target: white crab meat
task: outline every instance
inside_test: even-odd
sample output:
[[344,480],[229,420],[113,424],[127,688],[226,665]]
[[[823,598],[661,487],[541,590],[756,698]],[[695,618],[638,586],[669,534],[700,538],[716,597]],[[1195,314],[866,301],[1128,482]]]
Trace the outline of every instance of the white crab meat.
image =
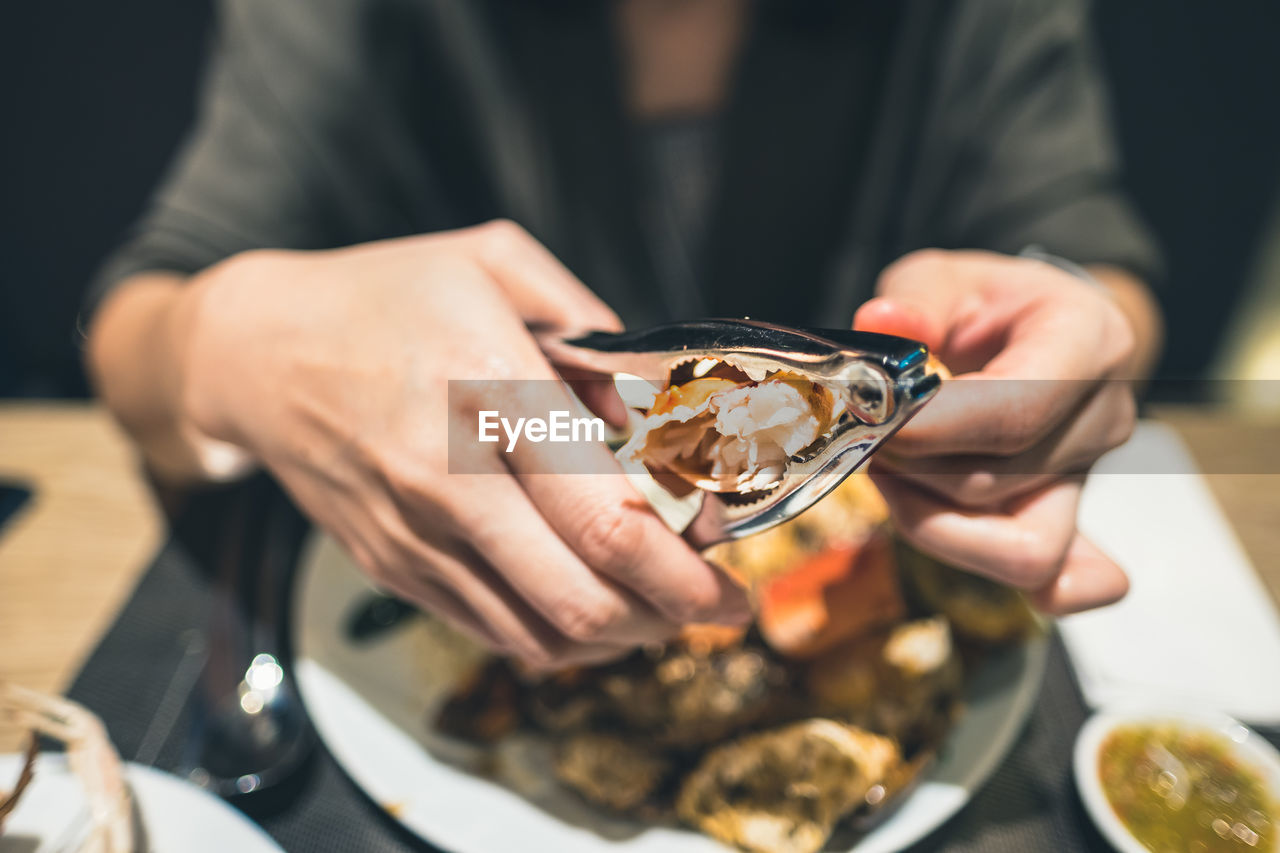
[[644,422],[622,451],[627,459],[643,462],[652,472],[671,472],[695,487],[711,491],[745,493],[770,489],[782,481],[788,460],[823,436],[831,428],[833,399],[829,391],[814,383],[790,374],[777,374],[761,381],[741,381],[713,376],[694,379],[660,393]]

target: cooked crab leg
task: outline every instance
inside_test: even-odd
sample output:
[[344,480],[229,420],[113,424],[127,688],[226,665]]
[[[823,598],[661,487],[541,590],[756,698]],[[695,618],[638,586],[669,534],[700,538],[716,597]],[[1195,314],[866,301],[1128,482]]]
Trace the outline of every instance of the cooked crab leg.
[[13,810],[34,776],[34,765],[38,750],[38,742],[34,735],[30,737],[28,747],[24,754],[23,763],[18,779],[13,789],[6,794],[0,795],[0,835],[3,835],[3,829],[6,818]]
[[40,693],[8,683],[0,683],[0,716],[11,723],[63,742],[67,748],[67,756],[72,772],[79,778],[87,796],[92,827],[90,835],[82,849],[83,853],[134,853],[131,796],[123,778],[121,762],[100,720],[85,708],[68,700]]

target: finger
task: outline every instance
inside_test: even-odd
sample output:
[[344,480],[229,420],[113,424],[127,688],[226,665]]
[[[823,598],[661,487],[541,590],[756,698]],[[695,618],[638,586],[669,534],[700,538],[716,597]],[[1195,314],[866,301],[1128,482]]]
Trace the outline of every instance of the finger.
[[1037,259],[997,256],[1000,262],[991,264],[983,280],[984,310],[1020,291],[1024,294],[1025,303],[1015,308],[1001,324],[1008,333],[1007,342],[982,370],[991,377],[1032,377],[1055,380],[1088,379],[1115,373],[1127,360],[1133,344],[1131,327],[1106,290]]
[[[923,250],[906,255],[885,269],[877,284],[877,296],[854,316],[868,324],[882,323],[884,331],[915,329],[945,362],[951,354],[963,355],[974,349],[988,349],[992,357],[981,371],[990,376],[1023,376],[1043,378],[1091,378],[1098,375],[1096,367],[1102,359],[1110,362],[1110,350],[1089,345],[1099,336],[1114,331],[1097,318],[1119,314],[1100,310],[1111,303],[1097,288],[1041,261],[982,251]],[[1044,336],[1065,330],[1072,332],[1057,348]],[[952,370],[969,372],[952,363]]]
[[[477,546],[525,593],[535,598],[539,610],[573,637],[635,642],[654,641],[674,623],[747,618],[746,594],[696,555],[669,530],[625,478],[618,463],[603,441],[584,438],[577,441],[521,441],[489,456],[496,472],[451,478],[450,494],[441,499],[422,489],[421,501],[428,516],[432,505],[451,506],[453,530]],[[566,409],[572,405],[564,388],[556,383],[509,383],[501,408],[513,415]],[[414,503],[414,489],[391,483],[391,489]],[[639,608],[629,595],[638,596],[649,606]],[[512,472],[519,482],[518,488],[508,488]]]
[[1081,354],[1081,348],[1102,349],[1102,343],[1090,341],[1080,328],[1088,322],[1086,311],[1072,314],[1066,309],[1046,304],[1027,311],[1007,328],[1004,347],[978,371],[961,374],[945,384],[935,399],[894,438],[900,453],[964,453],[1017,454],[1044,440],[1052,430],[1104,382],[1105,365]]
[[503,639],[482,622],[468,606],[453,592],[418,573],[387,574],[377,584],[386,591],[426,612],[441,618],[454,629],[493,652],[501,654],[508,652]]
[[1019,454],[984,455],[976,454],[912,456],[910,445],[904,455],[891,445],[876,455],[876,462],[884,469],[962,507],[976,508],[1001,506],[1012,498],[1038,489],[1064,474],[1083,472],[1103,454],[1126,441],[1134,427],[1136,410],[1129,384],[1107,382],[1079,410],[1033,447]]
[[[589,568],[634,592],[672,622],[743,622],[751,617],[746,591],[704,560],[668,527],[627,479],[616,459],[603,442],[525,443],[502,455],[502,462],[514,473],[540,514]],[[543,411],[555,404],[546,385],[521,385],[519,407],[523,411]]]
[[527,323],[536,323],[574,330],[620,330],[622,325],[616,314],[521,226],[507,220],[498,220],[470,230],[469,237],[478,243],[477,259],[507,293],[517,311]]
[[454,592],[499,639],[506,651],[536,670],[545,671],[580,663],[608,660],[625,652],[628,647],[605,643],[580,643],[565,636],[526,603],[483,558],[462,543],[452,543],[442,547],[426,546],[415,551],[416,566],[429,571],[440,583]]
[[314,503],[312,492],[287,471],[282,479],[290,491],[316,522],[339,542],[352,560],[377,586],[422,609],[438,615],[456,629],[481,645],[499,653],[508,651],[505,640],[488,625],[456,594],[434,581],[419,567],[397,570],[403,560],[388,541],[378,535],[380,521],[368,501],[357,501],[338,508],[331,502]]
[[560,633],[506,584],[503,578],[476,553],[461,542],[428,543],[418,538],[406,527],[387,526],[402,555],[402,563],[391,574],[409,588],[425,580],[448,589],[497,637],[503,649],[535,668],[546,669],[616,656],[622,647],[614,645],[578,643]]
[[870,475],[888,503],[901,534],[920,549],[950,563],[1025,590],[1041,589],[1057,575],[1076,532],[1075,523],[1082,478],[1072,476],[1012,501],[1001,513],[959,508],[873,466]]
[[[1018,497],[1040,490],[1061,478],[1062,473],[1005,474],[994,471],[996,460],[985,457],[946,457],[936,461],[943,464],[926,466],[925,472],[897,466],[898,461],[881,455],[876,461],[878,469],[942,501],[967,510],[982,511],[995,511]],[[953,473],[941,473],[945,470]]]
[[751,612],[746,592],[719,570],[704,560],[664,524],[645,500],[622,475],[590,475],[568,476],[538,473],[526,458],[515,461],[515,470],[523,488],[551,524],[588,566],[638,595],[669,620],[678,624],[701,622],[741,625],[750,619]]
[[693,551],[681,538],[670,530],[628,480],[604,443],[582,443],[558,446],[572,448],[574,470],[593,473],[566,474],[564,451],[545,443],[525,443],[502,457],[540,513],[571,550],[592,570],[619,583],[649,603],[666,618],[674,623],[707,622],[741,623],[751,617],[746,592]]
[[902,336],[923,342],[939,355],[944,348],[964,291],[964,277],[968,268],[958,263],[955,253],[936,250],[926,250],[909,254],[896,261],[883,271],[877,283],[877,297],[862,305],[855,314],[853,329]]
[[612,378],[576,368],[559,367],[558,371],[575,394],[590,411],[602,418],[611,426],[618,430],[625,427],[628,421],[628,409],[617,390]]
[[886,449],[904,457],[967,454],[1014,456],[1020,454],[1048,439],[1055,427],[1097,389],[1097,383],[1072,380],[1053,381],[1022,379],[996,380],[974,373],[955,377],[944,384],[934,399],[886,444]]
[[1113,368],[1119,345],[1110,316],[1115,313],[1095,289],[1048,265],[1033,260],[980,252],[930,252],[916,252],[891,265],[880,278],[878,299],[866,304],[856,317],[857,328],[913,335],[923,340],[959,375],[945,386],[932,403],[898,434],[893,443],[901,453],[1017,453],[1038,443],[1093,389],[1095,380]]
[[[459,518],[461,534],[519,596],[564,636],[581,644],[637,645],[665,640],[677,633],[679,625],[663,617],[633,593],[590,568],[553,529],[513,477],[496,475],[481,475],[483,492],[473,501],[468,501],[465,517]],[[565,487],[572,487],[579,477],[569,477]]]
[[945,328],[941,322],[934,320],[914,307],[888,298],[876,297],[863,304],[855,313],[853,329],[897,336],[923,342],[933,351],[940,349],[945,338]]
[[[570,332],[596,330],[617,331],[623,328],[618,316],[540,243],[517,224],[502,219],[470,230],[468,237],[479,243],[477,256],[482,266],[495,280],[510,300],[517,314],[529,325],[544,325]],[[609,377],[583,370],[559,367],[560,374],[589,409],[617,428],[626,424],[627,411]]]
[[1043,612],[1053,615],[1065,615],[1111,604],[1124,597],[1129,588],[1129,580],[1123,570],[1094,544],[1080,534],[1073,539],[1060,573],[1045,587],[1030,594],[1032,604]]

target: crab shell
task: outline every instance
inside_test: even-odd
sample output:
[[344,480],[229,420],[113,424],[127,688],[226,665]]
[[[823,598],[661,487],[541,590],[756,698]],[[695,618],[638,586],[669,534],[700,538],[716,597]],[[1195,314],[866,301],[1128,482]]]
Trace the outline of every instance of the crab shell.
[[818,441],[835,422],[835,398],[829,389],[798,375],[779,371],[759,381],[735,377],[733,368],[672,385],[658,393],[644,421],[623,450],[631,459],[643,462],[653,476],[666,486],[672,475],[689,486],[713,492],[746,494],[770,490],[783,480],[787,459]]

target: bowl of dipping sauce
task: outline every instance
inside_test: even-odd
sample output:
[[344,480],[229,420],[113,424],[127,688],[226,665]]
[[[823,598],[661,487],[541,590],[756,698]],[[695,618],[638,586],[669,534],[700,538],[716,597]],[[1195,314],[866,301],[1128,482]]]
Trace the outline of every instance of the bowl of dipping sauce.
[[1104,836],[1120,853],[1184,853],[1280,853],[1280,753],[1253,730],[1226,715],[1135,708],[1100,711],[1088,720],[1077,737],[1074,756],[1075,779],[1086,808]]

